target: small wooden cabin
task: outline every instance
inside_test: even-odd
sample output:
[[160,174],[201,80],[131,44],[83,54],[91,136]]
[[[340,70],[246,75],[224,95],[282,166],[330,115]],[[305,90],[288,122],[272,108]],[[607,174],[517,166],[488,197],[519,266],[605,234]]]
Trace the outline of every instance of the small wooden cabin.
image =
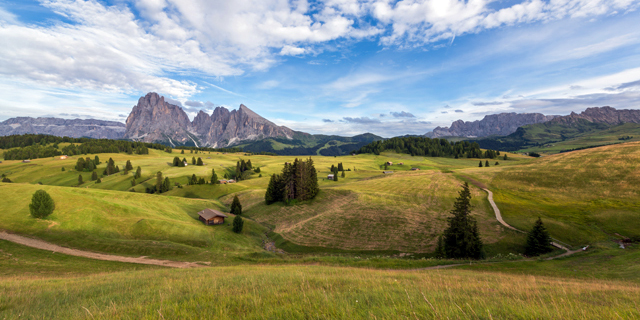
[[61,155],[60,158],[60,160],[63,160],[68,158],[68,156],[66,155]]
[[29,163],[32,161],[30,160],[24,160],[21,162],[25,163]]
[[219,211],[207,208],[205,210],[198,212],[199,218],[200,222],[201,221],[206,225],[214,225],[223,224],[224,220],[227,216]]
[[393,171],[383,171],[383,174],[389,174],[393,173]]
[[393,162],[389,161],[385,163],[387,164],[385,165],[393,165]]
[[415,167],[410,170],[415,171],[421,170],[419,168],[415,168]]
[[227,184],[227,180],[223,179],[220,179],[218,180],[220,184]]
[[334,174],[328,174],[327,179],[332,180],[334,179]]

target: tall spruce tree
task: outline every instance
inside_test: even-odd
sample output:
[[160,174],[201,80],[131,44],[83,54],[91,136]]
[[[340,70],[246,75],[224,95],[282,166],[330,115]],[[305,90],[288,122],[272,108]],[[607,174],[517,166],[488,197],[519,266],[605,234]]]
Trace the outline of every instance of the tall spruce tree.
[[93,171],[92,173],[91,180],[94,181],[98,179],[98,176],[96,171]]
[[217,174],[215,173],[215,169],[212,169],[211,182],[209,183],[214,184],[218,184],[221,182],[219,182]]
[[141,167],[139,166],[138,165],[135,176],[133,177],[137,179],[141,177]]
[[485,167],[489,167],[490,165],[488,160],[486,160],[485,165]]
[[478,232],[477,224],[474,218],[470,216],[471,210],[471,205],[470,203],[471,195],[468,184],[466,181],[454,204],[454,208],[451,212],[453,217],[448,218],[449,227],[443,232],[444,246],[447,258],[462,259],[468,258],[475,259],[479,259],[483,258],[483,245]]
[[482,161],[480,159],[479,163],[479,167],[483,167]]
[[128,171],[133,170],[133,167],[130,160],[127,160],[125,168],[127,172]]
[[201,166],[203,166],[204,165],[202,160],[200,156],[197,160],[197,161],[196,165]]
[[240,203],[239,198],[235,195],[232,202],[230,212],[231,213],[235,215],[241,215],[242,213],[242,206]]
[[344,171],[343,165],[344,164],[340,163],[338,165],[338,171]]
[[93,161],[94,161],[95,166],[97,166],[101,163],[98,155],[95,156]]
[[195,157],[192,157],[192,165],[196,165],[196,161]]
[[527,240],[525,250],[525,255],[530,256],[536,256],[547,253],[553,251],[553,248],[551,244],[551,238],[542,221],[540,216],[527,236]]
[[51,214],[55,210],[55,205],[54,201],[51,197],[46,191],[42,190],[37,190],[32,197],[32,201],[29,205],[30,214],[35,218],[43,218]]
[[170,179],[167,177],[165,177],[163,181],[162,187],[162,191],[163,193],[171,190],[172,188],[170,183]]
[[155,187],[157,192],[160,193],[162,192],[163,183],[164,181],[162,173],[159,170],[156,175],[156,182]]
[[237,214],[233,221],[233,224],[232,231],[236,233],[241,233],[243,229],[243,219],[238,215]]
[[180,157],[175,156],[172,162],[172,163],[174,167],[180,167],[180,162],[181,162],[179,158]]
[[78,185],[82,185],[83,183],[83,179],[81,173],[78,177]]

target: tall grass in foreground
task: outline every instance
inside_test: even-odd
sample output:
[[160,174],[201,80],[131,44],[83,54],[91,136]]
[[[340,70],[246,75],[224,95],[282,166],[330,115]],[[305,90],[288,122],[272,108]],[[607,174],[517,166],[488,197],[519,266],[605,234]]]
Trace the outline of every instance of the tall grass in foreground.
[[33,280],[6,279],[0,282],[0,318],[87,319],[239,319],[345,319],[501,319],[625,319],[640,318],[640,288],[635,284],[607,281],[566,279],[451,270],[407,271],[389,271],[311,266],[243,266],[188,270],[158,270],[90,276],[71,279]]

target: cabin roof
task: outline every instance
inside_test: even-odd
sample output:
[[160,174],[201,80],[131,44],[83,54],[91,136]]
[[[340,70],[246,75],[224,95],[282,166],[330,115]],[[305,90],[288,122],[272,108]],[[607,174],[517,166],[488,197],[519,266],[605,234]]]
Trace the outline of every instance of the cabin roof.
[[226,215],[217,210],[207,208],[199,212],[198,211],[199,216],[200,216],[207,220],[211,219],[217,216],[223,217],[227,217]]

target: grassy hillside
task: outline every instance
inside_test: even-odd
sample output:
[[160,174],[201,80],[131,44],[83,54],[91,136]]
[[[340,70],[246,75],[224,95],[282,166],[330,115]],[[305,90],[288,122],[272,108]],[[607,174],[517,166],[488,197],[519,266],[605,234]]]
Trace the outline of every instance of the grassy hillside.
[[[224,225],[212,227],[203,225],[197,218],[197,212],[206,208],[220,208],[219,202],[187,199],[154,195],[103,190],[2,183],[0,187],[0,198],[12,200],[6,202],[0,214],[0,228],[11,232],[36,236],[45,240],[70,247],[102,252],[136,256],[140,255],[178,260],[224,262],[226,255],[235,256],[262,250],[260,246],[264,228],[250,221],[246,221],[243,234],[232,233],[230,220]],[[39,189],[44,189],[51,195],[57,206],[53,214],[45,219],[35,219],[30,216],[28,207],[33,193]]]
[[90,319],[176,319],[180,318],[257,319],[341,318],[358,319],[389,319],[393,318],[420,319],[444,318],[459,319],[549,318],[554,319],[611,319],[640,317],[637,303],[640,299],[640,288],[635,284],[611,281],[566,279],[548,277],[476,272],[459,270],[389,271],[313,266],[272,267],[268,266],[237,266],[187,270],[157,270],[107,274],[58,280],[36,279],[4,279],[0,283],[3,293],[0,299],[0,318]]
[[640,142],[632,142],[623,144],[596,148],[543,157],[531,163],[509,167],[483,177],[490,185],[495,194],[495,201],[501,209],[506,221],[518,228],[528,229],[538,216],[542,217],[548,228],[555,237],[575,245],[584,245],[608,239],[620,239],[624,237],[640,239],[640,226],[637,222],[640,209]]

